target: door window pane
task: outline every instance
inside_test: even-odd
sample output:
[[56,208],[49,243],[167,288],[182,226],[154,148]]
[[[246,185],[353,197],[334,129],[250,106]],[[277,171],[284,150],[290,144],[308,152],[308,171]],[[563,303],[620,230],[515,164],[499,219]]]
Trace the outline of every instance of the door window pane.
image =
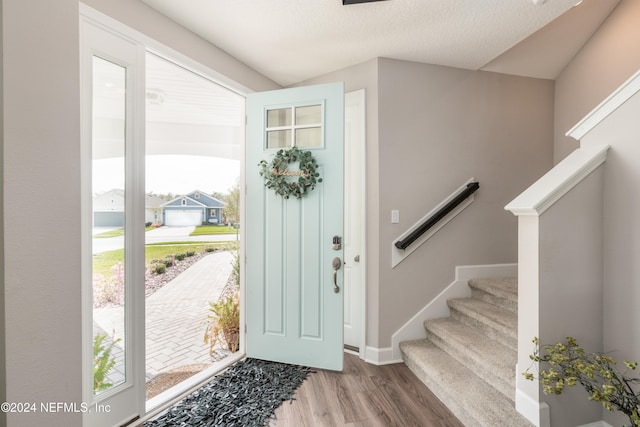
[[311,106],[297,107],[296,110],[296,125],[319,125],[322,120],[322,112],[321,105],[315,105]]
[[281,130],[277,131],[267,131],[267,149],[282,148],[286,148],[291,146],[291,130]]
[[323,146],[322,135],[323,105],[313,105],[299,106],[288,108],[268,109],[266,115],[266,124],[265,128],[267,149],[275,149],[286,148],[294,146],[305,147],[319,147]]
[[267,111],[267,127],[270,128],[278,127],[291,126],[292,124],[292,112],[291,108],[287,108],[283,109],[275,109]]
[[[126,68],[98,57],[93,57],[92,174],[92,208],[94,237],[92,241],[93,315],[93,332],[94,394],[99,394],[126,381],[125,358],[125,255],[124,241],[125,237],[125,118]],[[123,242],[116,248],[105,248],[105,232]]]
[[301,147],[318,147],[322,146],[321,135],[321,127],[315,127],[313,128],[305,128],[296,130],[296,146]]

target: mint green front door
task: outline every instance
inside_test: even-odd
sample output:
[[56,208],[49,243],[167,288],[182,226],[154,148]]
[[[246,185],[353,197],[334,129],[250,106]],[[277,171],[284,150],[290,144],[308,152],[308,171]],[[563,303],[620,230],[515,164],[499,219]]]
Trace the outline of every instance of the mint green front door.
[[[338,241],[343,235],[343,146],[344,90],[342,82],[252,94],[247,101],[246,186],[246,293],[246,354],[250,357],[342,371],[343,355],[343,311],[342,270],[343,251]],[[287,150],[294,146],[304,151],[310,151],[317,162],[316,170],[322,180],[299,199],[294,194],[287,198],[266,187],[259,163],[264,160],[270,163],[279,150]],[[280,171],[289,183],[297,181],[300,177],[298,160],[289,163]]]

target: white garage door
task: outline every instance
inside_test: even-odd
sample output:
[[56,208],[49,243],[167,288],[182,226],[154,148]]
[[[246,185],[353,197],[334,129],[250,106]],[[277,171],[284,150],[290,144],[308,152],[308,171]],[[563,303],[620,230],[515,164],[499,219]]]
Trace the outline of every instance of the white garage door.
[[165,225],[170,226],[196,226],[202,224],[202,211],[198,210],[165,210]]

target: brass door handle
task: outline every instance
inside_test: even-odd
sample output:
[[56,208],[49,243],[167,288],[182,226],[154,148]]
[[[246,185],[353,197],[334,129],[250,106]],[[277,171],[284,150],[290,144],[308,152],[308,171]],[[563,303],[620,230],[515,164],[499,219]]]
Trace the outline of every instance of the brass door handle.
[[341,258],[335,257],[332,262],[333,270],[333,284],[334,288],[333,289],[335,293],[339,293],[339,287],[337,283],[337,275],[338,271],[341,267],[342,263],[340,259]]

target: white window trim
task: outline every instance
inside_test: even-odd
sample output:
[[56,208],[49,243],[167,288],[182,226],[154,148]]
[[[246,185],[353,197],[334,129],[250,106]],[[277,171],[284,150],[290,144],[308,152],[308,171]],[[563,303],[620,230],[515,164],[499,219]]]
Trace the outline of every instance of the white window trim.
[[[190,71],[223,87],[243,97],[255,91],[238,82],[163,44],[80,2],[79,7],[79,12],[81,19],[92,21],[97,25],[115,33],[129,38],[145,46],[146,51],[179,65]],[[146,413],[139,421],[147,420],[176,402],[185,395],[198,388],[203,382],[197,383],[190,382],[191,387],[181,395],[167,402],[147,401],[146,406]],[[203,372],[208,378],[225,369],[230,365],[236,362],[243,355],[245,346],[245,336],[241,334],[239,351],[236,357],[229,357],[227,363],[216,365],[216,369]],[[242,143],[241,154],[240,188],[245,188],[245,147]],[[244,286],[245,268],[244,263],[240,264],[241,273],[240,298],[244,302],[245,284]],[[244,234],[240,234],[240,259],[244,259]],[[246,211],[240,210],[240,224],[244,224],[246,220]],[[241,207],[245,205],[245,193],[241,191],[240,198]],[[245,311],[243,306],[241,310],[240,324],[244,324]],[[83,361],[87,360],[87,354],[83,354]],[[84,170],[83,178],[90,171]],[[196,375],[200,381],[207,381],[201,379],[200,375]]]

